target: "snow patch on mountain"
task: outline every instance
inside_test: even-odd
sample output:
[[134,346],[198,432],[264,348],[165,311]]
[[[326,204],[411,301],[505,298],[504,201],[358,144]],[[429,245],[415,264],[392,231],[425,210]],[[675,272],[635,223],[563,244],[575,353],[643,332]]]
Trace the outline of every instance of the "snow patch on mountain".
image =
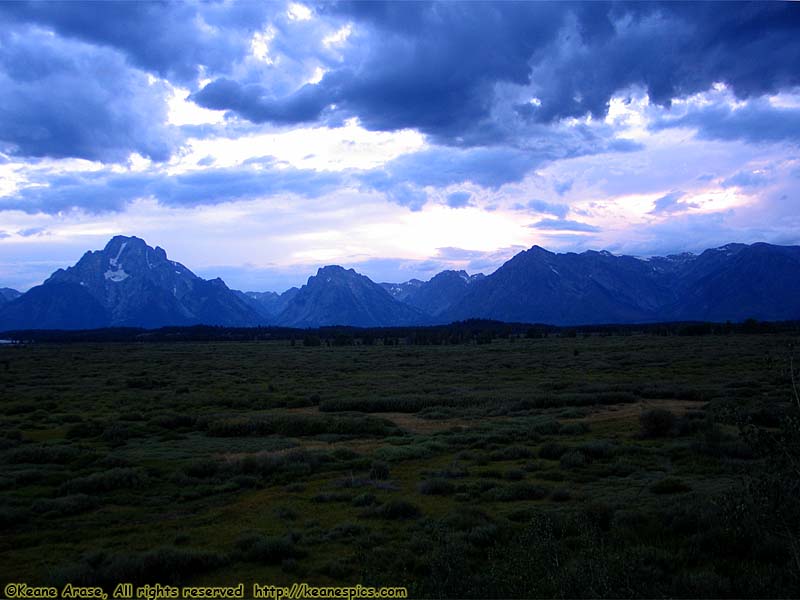
[[121,268],[118,268],[118,270],[114,270],[108,269],[104,274],[104,279],[115,282],[120,282],[128,278],[130,275]]

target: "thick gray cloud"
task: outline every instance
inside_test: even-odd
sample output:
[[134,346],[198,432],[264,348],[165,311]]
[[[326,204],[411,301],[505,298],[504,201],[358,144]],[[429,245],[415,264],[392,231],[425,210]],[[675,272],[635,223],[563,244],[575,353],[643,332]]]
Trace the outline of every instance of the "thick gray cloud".
[[512,118],[499,105],[512,102],[521,121],[548,123],[568,117],[605,116],[610,98],[621,89],[641,85],[655,103],[669,105],[670,99],[705,90],[718,81],[726,82],[739,97],[756,96],[800,84],[796,66],[800,61],[800,8],[788,3],[665,3],[578,3],[369,3],[357,2],[319,5],[316,12],[326,17],[352,19],[357,26],[338,64],[332,62],[322,80],[281,97],[270,92],[268,85],[237,85],[223,78],[212,82],[192,97],[203,106],[229,109],[254,122],[304,122],[323,119],[335,103],[337,111],[359,118],[367,128],[379,130],[414,128],[430,135],[437,143],[483,145],[508,138],[509,130],[497,117]]
[[443,187],[453,184],[471,182],[486,188],[496,189],[507,183],[518,182],[524,178],[528,171],[542,162],[540,158],[525,152],[509,148],[477,148],[461,150],[439,147],[435,147],[415,153],[403,155],[389,162],[381,169],[372,172],[364,177],[367,181],[376,182],[375,187],[379,189],[381,178],[393,182],[412,182],[419,186],[428,186]]
[[719,103],[698,107],[692,107],[678,115],[664,115],[652,124],[653,130],[681,127],[696,129],[703,139],[728,141],[741,140],[751,143],[764,143],[787,142],[800,145],[800,109],[774,106],[764,99],[757,99],[747,102],[744,106],[734,107],[727,103]]
[[286,168],[264,168],[240,167],[236,168],[212,168],[176,175],[161,173],[117,173],[108,170],[44,176],[32,182],[40,185],[25,187],[12,196],[0,197],[0,210],[20,210],[30,213],[44,212],[52,214],[76,208],[91,213],[123,210],[127,203],[140,198],[155,197],[162,205],[187,207],[216,204],[238,200],[244,200],[284,193],[291,193],[307,197],[315,197],[337,188],[342,178],[336,174]]
[[0,23],[29,23],[53,30],[62,37],[80,40],[91,44],[115,49],[123,53],[134,66],[180,82],[190,83],[198,77],[201,68],[214,72],[226,72],[249,51],[249,35],[283,7],[279,4],[247,2],[224,3],[168,2],[118,0],[109,2],[56,1],[44,2],[0,2]]
[[271,97],[263,86],[255,84],[242,85],[229,79],[221,78],[210,83],[190,97],[194,102],[206,108],[218,110],[229,110],[250,121],[257,123],[269,122],[277,124],[293,124],[316,121],[320,118],[323,110],[331,104],[331,99],[320,90],[319,86],[307,84],[286,99],[278,99]]
[[175,148],[176,132],[164,124],[167,112],[164,89],[158,85],[151,85],[144,73],[129,69],[119,53],[78,42],[65,40],[34,29],[0,31],[0,149],[10,155],[29,157],[72,157],[109,162],[124,162],[133,151],[157,161],[166,160]]

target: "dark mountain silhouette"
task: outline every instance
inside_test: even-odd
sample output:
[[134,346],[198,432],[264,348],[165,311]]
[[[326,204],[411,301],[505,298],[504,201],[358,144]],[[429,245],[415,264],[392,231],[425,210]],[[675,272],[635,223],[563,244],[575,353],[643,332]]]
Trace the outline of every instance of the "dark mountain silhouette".
[[360,327],[376,327],[398,325],[423,324],[429,322],[429,318],[422,312],[396,300],[381,286],[351,269],[347,270],[339,266],[327,266],[318,270],[317,275],[310,277],[308,281],[289,302],[285,310],[277,316],[277,325],[293,327],[316,327],[328,325],[350,325]]
[[413,279],[402,283],[379,283],[394,299],[405,303],[409,297],[420,287],[426,283],[418,279]]
[[661,311],[671,320],[694,320],[739,321],[750,317],[762,320],[784,320],[800,318],[800,247],[770,245],[765,243],[757,243],[752,245],[730,244],[720,248],[707,250],[688,263],[678,275],[676,288],[678,300]]
[[434,276],[431,280],[424,282],[414,279],[406,283],[396,284],[385,283],[380,284],[397,299],[410,305],[433,317],[438,317],[443,314],[465,295],[470,285],[484,278],[484,274],[469,275],[464,271],[446,270]]
[[76,328],[118,326],[157,327],[167,325],[209,324],[234,326],[256,324],[259,320],[258,314],[230,290],[221,279],[203,280],[179,263],[169,260],[164,249],[149,247],[141,238],[116,236],[100,251],[87,252],[75,266],[58,270],[44,283],[0,308],[0,329],[19,328]]
[[17,298],[22,295],[21,292],[11,288],[0,288],[0,306]]
[[296,296],[300,288],[293,287],[281,294],[274,292],[242,292],[235,290],[233,291],[259,314],[264,324],[274,324],[277,316],[287,307],[290,300]]
[[538,322],[562,325],[600,323],[627,323],[684,320],[740,320],[751,317],[759,319],[800,319],[800,247],[786,247],[763,244],[730,244],[698,255],[686,254],[646,259],[595,252],[555,254],[536,246],[513,257],[490,276],[470,287],[465,296],[442,316],[449,320],[484,318],[512,322]]
[[723,321],[800,319],[800,246],[730,244],[695,255],[687,253],[663,257],[639,258],[595,251],[557,254],[536,246],[513,257],[489,276],[469,275],[463,271],[444,271],[426,282],[417,280],[396,284],[377,284],[352,270],[336,266],[323,267],[302,286],[279,294],[272,292],[242,292],[230,290],[221,279],[202,280],[181,264],[167,259],[164,249],[149,247],[139,238],[117,236],[101,251],[89,252],[73,267],[58,270],[43,284],[0,305],[0,329],[70,329],[118,326],[155,328],[166,325],[195,325],[314,327],[334,325],[370,327],[425,325],[474,319],[558,325],[619,324],[694,320]]

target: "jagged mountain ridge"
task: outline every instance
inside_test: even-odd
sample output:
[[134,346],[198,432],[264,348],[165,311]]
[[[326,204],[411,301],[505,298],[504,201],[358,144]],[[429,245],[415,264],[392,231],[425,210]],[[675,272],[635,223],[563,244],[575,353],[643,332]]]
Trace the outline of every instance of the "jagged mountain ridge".
[[21,292],[11,288],[0,288],[0,306],[17,298],[22,295]]
[[383,287],[351,269],[345,269],[339,266],[327,266],[319,269],[316,276],[310,277],[308,281],[289,302],[285,310],[278,315],[277,321],[280,325],[294,327],[315,327],[329,325],[349,325],[361,327],[380,327],[398,325],[429,324],[430,318],[422,312],[393,298]]
[[291,300],[296,296],[299,291],[298,287],[293,287],[280,294],[273,292],[252,292],[254,291],[243,292],[236,290],[233,291],[238,296],[258,313],[262,319],[264,324],[274,324],[279,314],[285,310]]
[[416,308],[428,315],[437,319],[449,309],[455,303],[463,297],[470,285],[486,277],[481,273],[470,276],[466,271],[444,270],[426,282],[415,279],[400,284],[384,283],[380,284],[398,300]]
[[345,325],[366,327],[423,325],[475,318],[563,325],[691,320],[741,320],[751,317],[766,320],[800,319],[800,246],[730,244],[695,255],[688,253],[663,257],[639,258],[595,251],[557,254],[536,246],[513,257],[489,276],[467,274],[463,271],[443,271],[426,282],[415,280],[399,284],[378,284],[352,270],[333,265],[321,268],[304,286],[283,292],[241,292],[229,289],[221,279],[203,280],[179,263],[167,259],[164,249],[148,247],[140,238],[115,236],[102,251],[87,252],[75,266],[57,271],[44,283],[0,306],[0,330],[32,328],[69,329],[123,326],[157,327],[164,325],[210,324],[236,326],[275,325],[298,327]]
[[472,288],[442,316],[451,321],[469,318],[484,318],[504,321],[537,322],[564,325],[603,323],[629,323],[686,320],[742,320],[747,318],[787,320],[800,318],[800,246],[777,246],[757,242],[753,245],[733,244],[707,250],[699,255],[686,254],[644,259],[595,251],[555,254],[537,246],[518,254]]
[[72,267],[57,270],[41,285],[5,305],[0,311],[0,328],[84,328],[118,326],[157,327],[167,325],[207,324],[232,326],[253,324],[259,320],[257,313],[230,290],[221,279],[207,280],[198,277],[182,264],[168,259],[165,251],[160,247],[153,248],[137,237],[115,236],[101,251],[89,251]]

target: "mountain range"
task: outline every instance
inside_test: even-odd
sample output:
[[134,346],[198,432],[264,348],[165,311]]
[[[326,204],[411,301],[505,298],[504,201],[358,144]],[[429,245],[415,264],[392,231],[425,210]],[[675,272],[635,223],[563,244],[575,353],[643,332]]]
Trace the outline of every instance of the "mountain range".
[[0,329],[84,329],[117,326],[155,327],[200,324],[231,326],[275,325],[304,328],[334,325],[373,327],[441,324],[472,318],[560,325],[702,320],[706,321],[777,320],[800,319],[800,246],[730,244],[695,254],[643,258],[593,251],[557,254],[535,246],[516,255],[490,275],[445,270],[427,281],[414,279],[400,283],[377,283],[349,268],[324,266],[301,287],[283,292],[244,292],[230,289],[221,279],[203,280],[181,264],[169,259],[162,247],[153,248],[137,237],[115,236],[103,250],[87,252],[74,266],[56,271],[44,283],[22,294],[8,288],[0,288]]

